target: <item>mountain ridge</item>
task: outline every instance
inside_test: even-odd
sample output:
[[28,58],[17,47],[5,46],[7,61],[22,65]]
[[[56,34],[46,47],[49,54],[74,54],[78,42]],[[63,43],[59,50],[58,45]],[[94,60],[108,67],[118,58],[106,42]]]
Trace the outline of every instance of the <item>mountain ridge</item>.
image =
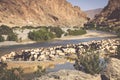
[[71,4],[65,0],[0,0],[0,25],[5,24],[5,25],[14,26],[23,26],[27,25],[38,26],[82,26],[87,19],[86,14],[83,12],[82,12],[80,8],[76,6],[72,6],[72,4]]
[[100,14],[99,14],[95,17],[94,22],[98,24],[98,25],[102,25],[100,24],[104,25],[108,25],[112,27],[119,26],[120,26],[120,3],[119,5],[120,1],[120,0],[109,0],[109,1],[106,7],[102,10]]
[[95,9],[87,10],[84,12],[88,15],[86,16],[90,18],[90,19],[94,19],[95,15],[100,13],[101,12],[103,8],[99,8]]

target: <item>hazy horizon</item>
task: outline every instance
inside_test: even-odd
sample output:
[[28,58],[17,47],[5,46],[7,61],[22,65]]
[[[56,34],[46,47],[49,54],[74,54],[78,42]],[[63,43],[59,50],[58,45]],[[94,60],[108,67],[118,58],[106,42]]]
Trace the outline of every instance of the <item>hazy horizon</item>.
[[104,8],[108,3],[108,0],[90,0],[92,1],[88,0],[66,0],[71,3],[75,6],[79,6],[81,9],[82,10],[84,11],[89,10],[100,8]]

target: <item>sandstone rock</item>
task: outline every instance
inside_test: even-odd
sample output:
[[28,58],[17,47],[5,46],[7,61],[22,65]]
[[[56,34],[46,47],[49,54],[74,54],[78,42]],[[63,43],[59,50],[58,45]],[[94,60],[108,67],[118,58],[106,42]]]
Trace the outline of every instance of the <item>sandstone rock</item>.
[[107,66],[107,70],[106,68],[104,74],[109,78],[111,79],[109,80],[120,80],[120,60],[115,58],[112,58],[108,64]]
[[82,12],[79,7],[73,6],[68,2],[66,1],[68,0],[0,0],[0,24],[5,24],[11,26],[23,26],[27,25],[38,26],[82,26],[85,21],[86,21],[86,17],[85,13]]
[[[52,72],[39,78],[37,78],[37,80],[101,80],[100,76],[99,75],[93,76],[80,71],[72,70],[61,70],[57,72]],[[36,79],[32,79],[35,80],[36,80]]]

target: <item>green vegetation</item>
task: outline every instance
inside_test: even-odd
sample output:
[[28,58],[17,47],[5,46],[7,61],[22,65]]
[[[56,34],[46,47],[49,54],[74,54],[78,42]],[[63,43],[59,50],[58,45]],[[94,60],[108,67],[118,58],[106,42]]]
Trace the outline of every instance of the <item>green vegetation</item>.
[[3,42],[4,41],[4,37],[0,35],[0,42]]
[[120,45],[118,45],[117,48],[117,58],[120,59]]
[[28,36],[29,38],[30,39],[36,41],[44,41],[52,39],[56,37],[60,38],[63,33],[64,33],[61,28],[57,27],[40,27],[39,29],[41,30],[29,32]]
[[50,27],[50,31],[55,33],[56,37],[60,38],[63,33],[64,33],[60,27]]
[[77,30],[72,30],[68,29],[68,33],[69,35],[73,35],[73,36],[86,34],[86,30],[81,29]]
[[[74,67],[79,70],[81,70],[85,72],[93,75],[98,74],[102,71],[105,66],[105,62],[100,62],[100,58],[99,55],[100,53],[93,51],[90,51],[86,52],[79,56],[78,57],[76,60],[75,65]],[[79,54],[78,52],[77,55]]]
[[23,70],[21,68],[17,68],[7,69],[7,64],[5,63],[1,63],[0,66],[0,80],[22,80]]
[[4,35],[13,34],[13,30],[7,26],[5,25],[1,25],[0,28],[0,35]]
[[88,22],[90,23],[84,24],[84,28],[87,29],[94,29],[92,30],[96,29],[96,24],[92,22]]
[[21,29],[20,28],[19,26],[14,26],[16,27],[12,27],[13,30],[17,29]]
[[30,26],[22,26],[22,29],[34,29],[36,27]]
[[17,41],[18,39],[17,35],[15,34],[9,34],[7,38],[8,41]]
[[17,36],[13,31],[13,29],[8,26],[4,25],[1,25],[0,27],[0,42],[4,41],[4,37],[1,36],[2,35],[8,35],[7,40],[10,41],[17,41]]
[[97,30],[108,32],[116,33],[118,36],[119,38],[120,36],[120,27],[118,26],[114,27],[116,26],[109,25],[104,23],[104,22],[100,25],[101,24],[97,24],[93,22],[89,22],[85,24],[84,25],[84,29]]
[[37,31],[29,32],[28,36],[29,38],[30,39],[36,41],[44,41],[49,40],[54,38],[55,36],[53,33],[48,31],[48,30],[44,28],[42,29],[41,29]]
[[37,72],[36,70],[34,73],[36,77],[40,77],[46,73],[46,70],[41,67],[42,66],[37,66],[38,70],[37,68]]

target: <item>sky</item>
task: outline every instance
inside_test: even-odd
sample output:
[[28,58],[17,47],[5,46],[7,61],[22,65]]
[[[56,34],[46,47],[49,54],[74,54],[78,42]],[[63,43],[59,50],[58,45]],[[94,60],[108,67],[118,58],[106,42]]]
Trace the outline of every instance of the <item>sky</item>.
[[103,8],[108,4],[108,0],[66,0],[71,3],[75,6],[79,6],[83,11],[94,9],[101,8]]

